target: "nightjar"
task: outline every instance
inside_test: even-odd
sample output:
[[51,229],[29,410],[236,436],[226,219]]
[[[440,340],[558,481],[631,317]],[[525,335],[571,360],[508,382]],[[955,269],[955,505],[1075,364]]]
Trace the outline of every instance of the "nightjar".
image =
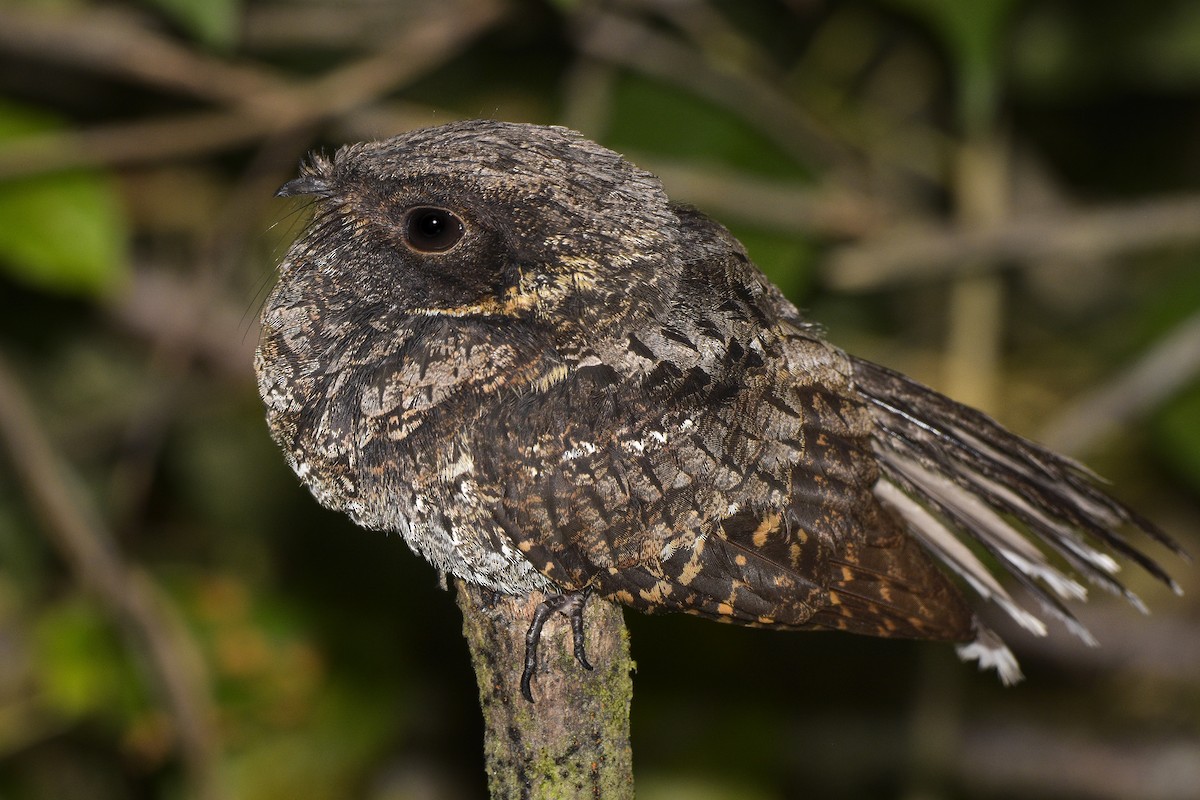
[[528,696],[541,623],[553,610],[571,614],[578,634],[588,592],[646,612],[680,611],[745,625],[790,629],[835,629],[879,636],[945,640],[1010,683],[1021,676],[1013,655],[979,620],[965,596],[996,605],[1032,634],[1046,634],[1045,614],[1091,642],[1063,601],[1085,597],[1083,579],[1141,604],[1115,577],[1121,555],[1179,591],[1175,581],[1120,533],[1135,528],[1182,555],[1180,548],[1151,523],[1103,492],[1088,470],[1002,428],[993,420],[889,369],[849,355],[830,343],[763,275],[728,231],[696,210],[670,202],[657,178],[567,128],[469,120],[313,156],[278,194],[314,196],[315,217],[280,266],[278,284],[265,304],[256,368],[271,431],[293,469],[320,502],[368,528],[393,531],[439,570],[503,594],[548,593],[530,631],[523,691]]

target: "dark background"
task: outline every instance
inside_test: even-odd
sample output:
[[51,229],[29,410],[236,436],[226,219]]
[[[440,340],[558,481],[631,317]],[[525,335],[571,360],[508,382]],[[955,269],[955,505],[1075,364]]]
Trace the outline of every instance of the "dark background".
[[[696,204],[734,229],[759,264],[844,347],[907,372],[986,409],[1016,429],[1088,461],[1128,500],[1197,553],[1200,515],[1200,5],[1190,1],[806,0],[442,1],[28,0],[0,6],[0,782],[0,798],[234,798],[480,798],[485,790],[475,688],[453,599],[396,537],[362,531],[314,504],[269,441],[250,370],[259,308],[276,264],[304,221],[303,206],[271,197],[305,151],[470,116],[569,124],[660,174],[675,199]],[[1029,679],[1014,690],[957,662],[952,648],[827,634],[785,635],[628,614],[637,671],[632,733],[640,798],[1194,798],[1200,795],[1200,588],[1195,568],[1151,547],[1187,589],[1180,599],[1131,568],[1125,577],[1154,610],[1147,618],[1105,595],[1078,612],[1103,642],[1090,650],[1054,629],[1051,640],[1011,639]]]

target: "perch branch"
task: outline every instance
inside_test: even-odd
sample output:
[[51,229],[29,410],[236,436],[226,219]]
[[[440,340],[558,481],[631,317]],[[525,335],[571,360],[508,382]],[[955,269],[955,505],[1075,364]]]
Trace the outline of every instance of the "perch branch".
[[574,659],[570,627],[557,613],[544,627],[540,650],[542,666],[533,681],[534,704],[527,702],[519,692],[528,624],[543,596],[536,593],[524,598],[488,597],[477,587],[457,581],[458,602],[464,616],[464,628],[479,686],[485,725],[486,768],[492,800],[523,798],[633,798],[633,790],[629,724],[632,684],[628,639],[620,607],[593,597],[586,609],[586,651],[594,669],[586,672]]

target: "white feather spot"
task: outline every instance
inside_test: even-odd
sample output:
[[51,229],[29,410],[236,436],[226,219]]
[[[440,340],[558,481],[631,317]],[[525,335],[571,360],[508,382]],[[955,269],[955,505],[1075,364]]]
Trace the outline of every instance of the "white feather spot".
[[458,459],[454,462],[443,467],[439,472],[439,476],[443,481],[450,482],[459,477],[473,472],[474,466],[473,459],[469,450],[464,447],[460,453]]
[[561,458],[564,461],[574,460],[589,455],[595,454],[598,450],[595,444],[585,441],[580,443],[577,447],[571,448],[564,451]]
[[956,649],[959,658],[964,661],[977,661],[981,670],[994,669],[1004,686],[1010,686],[1021,681],[1023,676],[1016,658],[1006,645],[991,631],[985,628],[977,628],[976,640],[966,644],[958,645]]

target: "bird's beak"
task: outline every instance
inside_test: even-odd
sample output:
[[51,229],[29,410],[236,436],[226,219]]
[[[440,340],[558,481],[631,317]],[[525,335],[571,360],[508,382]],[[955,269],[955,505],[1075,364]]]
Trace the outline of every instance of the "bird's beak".
[[330,191],[330,186],[324,179],[313,176],[301,176],[285,183],[275,193],[275,197],[292,197],[306,195],[327,196]]

